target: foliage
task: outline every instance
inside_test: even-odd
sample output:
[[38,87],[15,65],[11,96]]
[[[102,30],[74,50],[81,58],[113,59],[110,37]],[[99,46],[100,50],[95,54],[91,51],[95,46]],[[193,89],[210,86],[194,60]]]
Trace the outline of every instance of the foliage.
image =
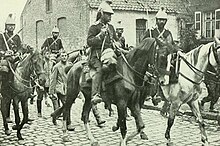
[[182,29],[180,32],[180,46],[181,48],[184,52],[188,52],[199,45],[199,39],[198,41],[196,34],[197,36],[197,31],[194,29],[184,28],[186,29]]

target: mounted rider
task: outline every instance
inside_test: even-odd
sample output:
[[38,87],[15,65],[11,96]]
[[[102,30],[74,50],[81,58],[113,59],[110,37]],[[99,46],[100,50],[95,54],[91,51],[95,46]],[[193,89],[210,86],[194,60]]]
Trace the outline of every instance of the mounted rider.
[[[8,61],[13,64],[17,61],[20,54],[19,53],[21,46],[21,40],[18,34],[14,34],[15,26],[15,19],[12,14],[9,14],[9,15],[5,23],[5,32],[1,34],[0,35],[0,55],[1,59],[0,66],[0,90],[2,90],[2,83],[10,81],[13,75],[10,71]],[[5,105],[9,112],[7,115],[7,122],[12,122],[10,119],[10,106],[11,102],[9,99],[9,103],[5,103],[8,105]]]
[[96,72],[92,78],[92,93],[91,102],[94,104],[98,103],[102,101],[102,99],[100,96],[101,85],[102,75],[102,69],[101,54],[106,50],[113,51],[113,46],[114,40],[118,41],[114,27],[110,24],[109,23],[111,20],[111,15],[115,13],[114,12],[109,4],[105,2],[102,2],[99,8],[98,14],[99,13],[101,14],[97,21],[96,20],[95,24],[91,25],[88,32],[87,43],[91,50],[90,64],[91,68],[95,70]]
[[[42,52],[47,51],[45,50],[49,50],[51,55],[51,56],[55,57],[57,59],[59,59],[57,58],[61,55],[60,54],[64,49],[62,44],[62,40],[59,37],[59,28],[56,26],[54,26],[54,27],[51,33],[52,33],[52,36],[47,38],[44,42],[41,48]],[[55,62],[59,62],[59,60],[55,60],[57,61]]]

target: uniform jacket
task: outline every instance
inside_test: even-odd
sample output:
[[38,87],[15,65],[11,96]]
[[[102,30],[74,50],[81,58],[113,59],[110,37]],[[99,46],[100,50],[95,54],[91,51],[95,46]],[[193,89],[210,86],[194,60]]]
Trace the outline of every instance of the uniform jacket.
[[[100,22],[96,22],[94,25],[90,26],[88,33],[87,42],[88,46],[91,47],[91,55],[93,56],[97,56],[97,54],[100,58],[101,53],[101,49],[104,38],[104,36],[103,36],[100,38],[96,36],[101,32],[101,28],[105,25],[104,24]],[[113,48],[112,43],[113,40],[118,41],[114,27],[110,24],[108,24],[108,31],[105,42],[103,49],[103,50],[107,48]]]
[[61,61],[57,63],[53,68],[52,73],[50,79],[49,95],[50,94],[61,93],[62,95],[66,95],[66,91],[67,87],[66,88],[67,82],[67,74],[65,72],[65,68],[68,64],[68,62],[64,65]]
[[[19,36],[19,35],[16,34],[13,38],[9,40],[9,37],[10,39],[12,35],[13,37],[13,34],[9,34],[5,32],[6,33],[3,33],[7,42],[8,46],[10,47],[8,48],[14,51],[14,53],[15,53],[20,50],[21,46],[21,40]],[[5,51],[7,50],[6,45],[3,38],[2,34],[0,34],[0,51]]]
[[160,37],[165,40],[170,44],[174,44],[173,38],[171,32],[169,30],[165,29],[161,32],[159,31],[157,27],[155,28],[149,29],[146,31],[144,36],[143,39],[150,37],[155,38]]
[[52,38],[54,37],[50,37],[46,39],[41,48],[41,50],[46,49],[44,48],[49,48],[49,49],[51,52],[52,53],[58,54],[61,49],[63,49],[63,47],[61,39],[57,38],[57,39]]

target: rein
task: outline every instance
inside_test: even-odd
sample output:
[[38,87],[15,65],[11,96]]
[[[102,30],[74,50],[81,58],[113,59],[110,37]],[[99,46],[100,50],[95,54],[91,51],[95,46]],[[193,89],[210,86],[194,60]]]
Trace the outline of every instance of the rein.
[[[30,80],[23,79],[20,75],[16,74],[15,70],[13,69],[11,63],[8,61],[7,61],[9,65],[9,67],[12,72],[14,76],[15,77],[16,77],[20,84],[21,83],[26,89],[22,91],[19,91],[13,87],[9,84],[9,85],[13,91],[17,92],[18,93],[22,93],[28,90],[28,89],[32,89],[36,87],[43,87],[39,85],[38,80],[35,80],[35,85],[33,86],[31,86],[31,82]],[[29,84],[30,86],[28,86],[24,83],[21,81],[23,81]]]
[[[142,86],[139,86],[135,84],[130,81],[128,81],[130,80],[126,78],[118,71],[117,70],[117,74],[122,77],[125,81],[138,88],[143,88],[144,86],[145,81],[146,83],[146,80],[143,76],[147,75],[145,76],[156,78],[154,75],[147,71],[146,70],[145,74],[142,74],[133,68],[129,63],[125,56],[122,52],[120,52],[123,59],[126,64],[131,70],[132,71],[138,75],[138,76],[142,81],[143,79],[143,83]],[[152,84],[154,83],[149,82],[148,83]]]
[[[209,71],[205,72],[204,72],[200,70],[195,67],[190,63],[182,56],[179,55],[180,59],[182,59],[191,70],[197,75],[201,77],[201,80],[198,82],[196,82],[191,79],[183,74],[184,73],[178,72],[178,74],[179,74],[186,79],[191,82],[197,85],[200,85],[202,81],[203,83],[204,79],[203,79],[205,74],[214,75],[216,74],[214,73]],[[215,51],[213,50],[214,57],[218,65],[219,65],[219,60],[217,59],[217,55]],[[211,49],[213,48],[209,48],[208,57],[208,63],[209,61],[210,55],[211,53]],[[217,82],[213,81],[211,82],[218,83],[220,84],[220,82]],[[198,74],[197,72],[201,73],[203,75]]]

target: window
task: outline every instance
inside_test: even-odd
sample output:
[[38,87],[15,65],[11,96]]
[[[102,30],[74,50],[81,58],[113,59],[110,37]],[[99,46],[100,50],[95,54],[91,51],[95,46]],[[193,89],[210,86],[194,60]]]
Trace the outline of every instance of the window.
[[199,31],[200,30],[201,32],[201,12],[195,12],[195,29]]
[[220,37],[220,9],[216,9],[218,10],[215,10],[215,35],[218,37]]
[[214,18],[214,12],[206,12],[205,14],[204,12],[205,19],[204,17],[205,21],[204,19],[205,25],[205,37],[210,38],[214,36],[214,27],[215,29],[214,24],[215,24],[214,20],[215,16]]
[[220,29],[220,9],[218,11],[217,9],[215,13],[216,17],[216,29]]
[[66,29],[67,27],[66,28],[67,23],[66,25],[67,21],[66,23],[66,17],[61,17],[57,19],[57,25],[60,31],[60,35],[63,36],[65,36],[65,34],[68,34]]
[[137,19],[136,22],[136,45],[138,45],[141,41],[146,30],[146,24],[147,20],[143,19]]
[[44,28],[44,25],[43,22],[44,24],[43,20],[39,20],[37,21],[36,22],[36,48],[39,49],[40,49],[41,45],[42,45],[45,38],[44,39],[45,35],[44,37],[45,33],[45,32],[43,28]]
[[46,0],[46,12],[48,13],[52,12],[52,0]]

